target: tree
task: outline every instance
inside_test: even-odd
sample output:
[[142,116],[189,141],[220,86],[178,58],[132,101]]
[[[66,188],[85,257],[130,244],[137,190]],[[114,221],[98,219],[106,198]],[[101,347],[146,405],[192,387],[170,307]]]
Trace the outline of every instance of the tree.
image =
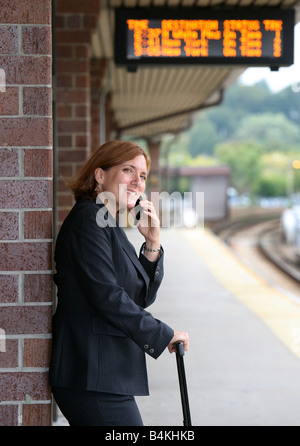
[[200,154],[206,154],[208,155],[213,154],[215,145],[219,142],[219,138],[218,131],[216,125],[212,121],[208,119],[203,115],[199,115],[196,119],[193,125],[188,133],[189,139],[188,146],[188,150],[192,157],[196,157]]
[[242,116],[246,114],[250,114],[261,113],[269,110],[266,107],[266,103],[268,99],[272,94],[266,82],[262,81],[252,86],[245,86],[241,85],[237,82],[226,91],[224,104],[232,110],[238,111],[239,115]]
[[259,182],[258,180],[260,176],[262,167],[261,162],[262,149],[256,142],[241,142],[235,141],[233,142],[229,142],[218,145],[215,150],[216,155],[221,162],[228,165],[231,169],[232,180],[232,184],[237,190],[241,194],[249,193],[251,195],[255,195],[259,188]]
[[246,115],[241,121],[233,136],[233,139],[246,141],[253,140],[262,145],[266,151],[274,151],[279,150],[283,152],[287,152],[300,141],[300,131],[297,125],[287,119],[284,114],[280,113],[273,114],[271,113],[264,113],[266,114]]
[[286,196],[287,190],[287,185],[286,176],[279,175],[277,172],[273,172],[270,170],[265,170],[262,174],[258,182],[259,185],[258,190],[258,194],[262,197],[282,197]]
[[275,113],[279,111],[285,115],[287,119],[297,124],[299,123],[300,113],[300,94],[297,88],[288,87],[275,94],[271,94],[266,100],[265,109],[270,112]]
[[237,122],[240,118],[238,111],[233,110],[225,104],[206,110],[204,114],[206,118],[213,122],[218,133],[218,137],[220,142],[230,139],[232,134],[233,134],[236,127]]
[[[194,166],[224,163],[231,167],[233,184],[241,194],[248,193],[252,195],[273,196],[286,194],[287,162],[293,159],[300,159],[300,93],[289,87],[277,93],[273,93],[264,81],[253,86],[243,86],[237,82],[225,91],[224,100],[221,105],[207,109],[197,114],[191,127],[176,138],[168,150],[169,156],[169,164],[174,166],[187,165]],[[295,172],[294,179],[295,191],[300,192],[300,170]]]

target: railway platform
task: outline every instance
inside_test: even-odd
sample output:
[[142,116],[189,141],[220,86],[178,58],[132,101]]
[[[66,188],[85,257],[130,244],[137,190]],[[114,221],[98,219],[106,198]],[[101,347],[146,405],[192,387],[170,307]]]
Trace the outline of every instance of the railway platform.
[[[165,250],[165,276],[157,300],[149,309],[153,315],[178,330],[189,331],[190,347],[184,358],[188,384],[191,413],[193,426],[300,426],[300,290],[297,296],[275,288],[238,259],[219,239],[207,230],[163,229],[161,240]],[[150,397],[138,397],[137,401],[146,426],[182,426],[182,414],[175,356],[166,351],[156,360],[147,357],[150,391]],[[138,249],[143,239],[136,230],[130,229],[127,236]],[[55,424],[65,424],[60,417]]]

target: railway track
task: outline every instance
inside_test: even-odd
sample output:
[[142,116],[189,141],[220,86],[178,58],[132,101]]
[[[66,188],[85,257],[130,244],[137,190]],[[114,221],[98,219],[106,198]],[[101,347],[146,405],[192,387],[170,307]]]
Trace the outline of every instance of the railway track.
[[245,263],[257,273],[274,285],[299,299],[300,299],[300,266],[295,247],[287,246],[283,241],[280,226],[280,215],[268,215],[266,216],[254,216],[232,222],[213,228],[213,232],[227,244],[238,256]]

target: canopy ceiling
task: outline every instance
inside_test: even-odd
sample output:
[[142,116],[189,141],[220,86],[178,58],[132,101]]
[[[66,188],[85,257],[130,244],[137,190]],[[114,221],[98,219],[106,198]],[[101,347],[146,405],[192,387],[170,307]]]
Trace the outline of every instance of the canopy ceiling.
[[132,72],[122,67],[116,67],[114,63],[114,8],[124,7],[155,8],[161,7],[168,8],[204,8],[237,7],[250,8],[254,7],[275,8],[295,8],[299,10],[300,0],[123,0],[101,0],[101,12],[97,29],[92,38],[92,57],[108,60],[108,68],[103,85],[104,91],[111,92],[112,96],[112,108],[120,135],[127,135],[155,140],[169,133],[178,133],[189,126],[194,113],[204,107],[219,103],[222,98],[222,92],[236,80],[247,67],[217,66],[211,66],[151,67],[144,67]]

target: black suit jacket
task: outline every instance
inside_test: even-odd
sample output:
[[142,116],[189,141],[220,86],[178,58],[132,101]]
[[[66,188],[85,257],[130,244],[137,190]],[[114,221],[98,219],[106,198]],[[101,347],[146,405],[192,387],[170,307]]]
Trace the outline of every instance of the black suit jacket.
[[151,263],[141,252],[139,258],[121,226],[98,227],[97,214],[104,206],[88,200],[80,200],[75,205],[64,222],[58,236],[55,249],[56,273],[54,277],[58,292],[58,304],[53,320],[53,340],[50,370],[50,382],[52,386],[57,386],[131,395],[145,395],[149,394],[145,357],[145,352],[155,359],[160,355],[172,339],[174,332],[169,326],[153,317],[145,308],[153,303],[163,276],[163,251],[157,262]]

